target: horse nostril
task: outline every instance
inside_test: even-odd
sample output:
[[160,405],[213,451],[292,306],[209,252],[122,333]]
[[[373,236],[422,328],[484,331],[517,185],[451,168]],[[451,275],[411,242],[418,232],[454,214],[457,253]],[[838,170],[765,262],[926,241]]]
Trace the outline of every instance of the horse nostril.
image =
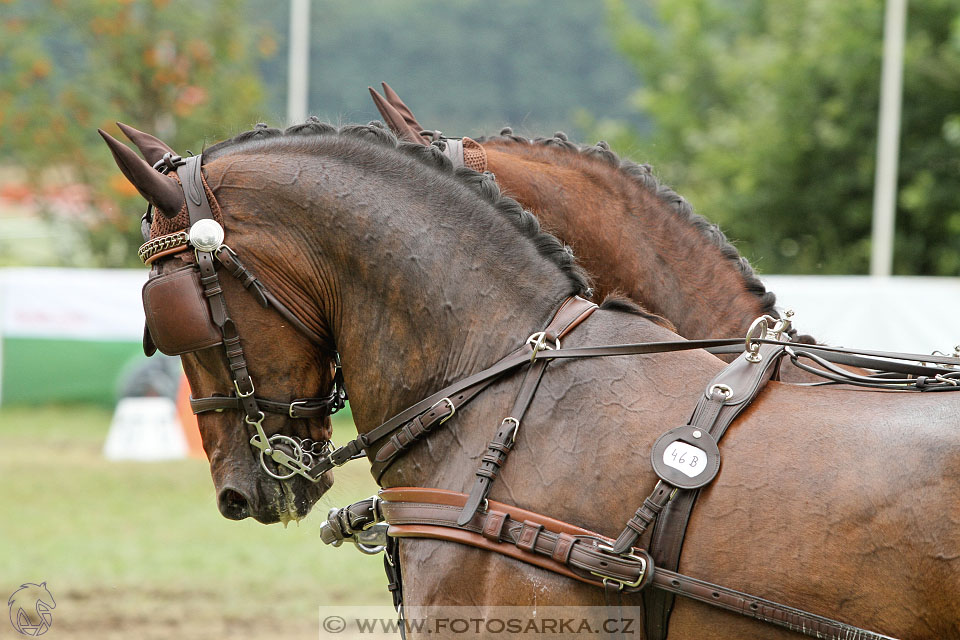
[[241,520],[250,516],[249,502],[245,496],[239,492],[233,489],[225,489],[220,492],[218,499],[218,504],[221,514],[226,518],[234,520]]

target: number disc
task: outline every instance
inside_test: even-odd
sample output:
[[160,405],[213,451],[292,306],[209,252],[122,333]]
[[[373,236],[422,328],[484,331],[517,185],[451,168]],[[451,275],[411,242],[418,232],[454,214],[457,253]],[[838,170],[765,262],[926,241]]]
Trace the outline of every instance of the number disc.
[[651,455],[651,461],[655,472],[663,480],[673,486],[685,489],[696,489],[707,485],[713,480],[719,470],[720,462],[719,449],[713,437],[703,429],[687,425],[670,430],[663,435],[655,442]]

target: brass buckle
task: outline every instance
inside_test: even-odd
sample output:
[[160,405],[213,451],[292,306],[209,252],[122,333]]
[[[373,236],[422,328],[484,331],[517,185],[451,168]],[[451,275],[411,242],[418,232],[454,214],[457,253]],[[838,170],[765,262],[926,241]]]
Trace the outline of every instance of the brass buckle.
[[440,400],[431,406],[430,410],[432,410],[442,403],[446,402],[450,408],[450,413],[445,417],[440,420],[437,426],[441,425],[448,420],[455,414],[456,410],[455,406],[449,397],[445,397]]
[[[591,570],[590,573],[595,576],[602,579],[605,585],[608,581],[618,584],[618,590],[621,591],[627,587],[637,587],[641,585],[645,576],[646,570],[646,559],[628,552],[617,556],[626,559],[636,561],[640,564],[640,571],[638,577],[633,583],[614,576]],[[613,547],[605,544],[598,544],[597,549],[603,552],[615,555]]]

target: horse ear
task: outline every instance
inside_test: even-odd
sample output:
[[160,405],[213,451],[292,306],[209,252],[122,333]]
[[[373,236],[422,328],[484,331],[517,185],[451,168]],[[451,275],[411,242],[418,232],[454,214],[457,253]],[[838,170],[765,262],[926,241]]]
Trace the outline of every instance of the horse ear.
[[417,120],[408,106],[403,102],[395,91],[385,82],[381,82],[385,97],[388,103],[398,111],[411,128],[418,132],[425,129]]
[[123,174],[136,188],[140,194],[157,208],[166,218],[173,218],[180,212],[185,203],[183,191],[174,179],[163,175],[155,170],[128,147],[102,130],[97,130],[109,147],[118,166]]
[[413,122],[414,126],[410,124],[402,113],[401,113],[373,88],[367,87],[375,104],[391,130],[400,138],[405,141],[418,143],[428,147],[429,141],[418,133],[422,130],[414,118]]
[[149,164],[154,165],[167,153],[176,154],[166,143],[151,135],[117,121],[117,125],[126,137],[137,146],[143,156]]

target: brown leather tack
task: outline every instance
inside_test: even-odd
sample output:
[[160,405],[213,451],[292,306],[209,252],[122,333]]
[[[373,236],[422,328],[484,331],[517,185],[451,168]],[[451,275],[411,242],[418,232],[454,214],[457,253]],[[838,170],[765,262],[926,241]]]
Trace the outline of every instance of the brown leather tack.
[[178,355],[222,344],[222,334],[211,321],[207,303],[202,290],[197,270],[193,267],[188,267],[152,278],[143,286],[142,296],[147,326],[153,342],[160,351],[167,355]]
[[483,526],[482,535],[487,538],[496,542],[500,542],[503,528],[507,517],[507,513],[495,511],[489,511],[487,515]]
[[453,528],[414,524],[406,525],[396,525],[390,524],[388,535],[395,538],[427,538],[451,541],[502,554],[594,586],[598,585],[597,580],[591,580],[574,572],[570,568],[547,557],[526,552],[509,543],[497,543],[471,532]]
[[533,551],[535,547],[537,537],[543,528],[540,524],[527,520],[523,524],[517,543],[518,547],[527,551]]
[[558,537],[557,542],[552,555],[552,559],[559,563],[566,564],[569,558],[572,546],[576,542],[576,538],[566,533],[561,533]]

